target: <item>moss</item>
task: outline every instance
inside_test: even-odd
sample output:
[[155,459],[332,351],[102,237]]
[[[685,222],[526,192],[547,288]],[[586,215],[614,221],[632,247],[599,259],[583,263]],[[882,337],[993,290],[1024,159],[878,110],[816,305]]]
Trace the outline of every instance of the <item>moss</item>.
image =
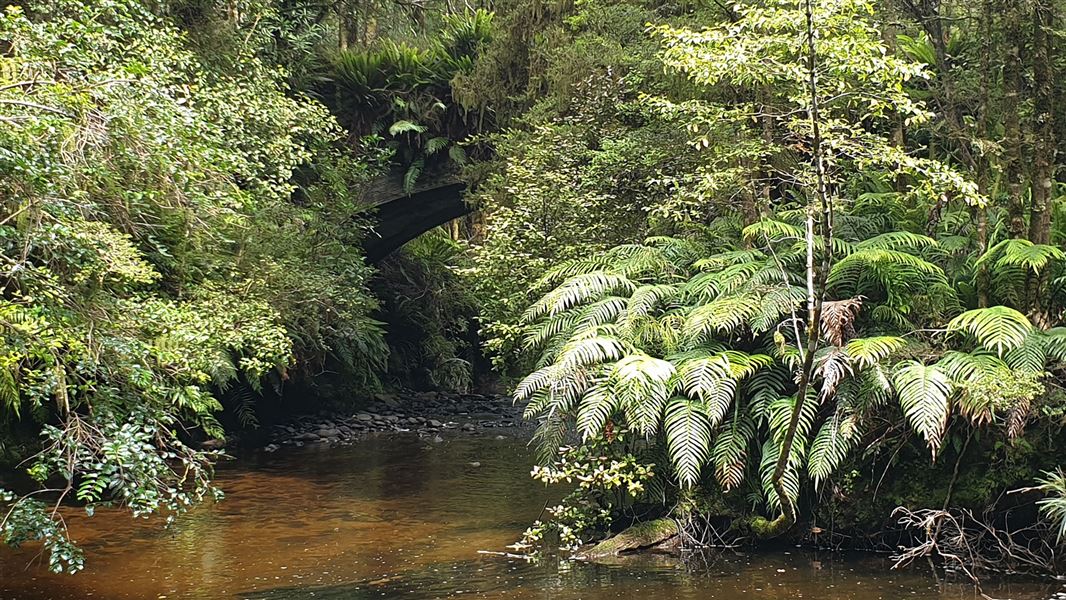
[[664,518],[635,524],[616,535],[596,545],[586,553],[586,558],[594,558],[610,556],[615,556],[624,552],[648,548],[658,545],[678,535],[678,528],[676,522],[670,518]]

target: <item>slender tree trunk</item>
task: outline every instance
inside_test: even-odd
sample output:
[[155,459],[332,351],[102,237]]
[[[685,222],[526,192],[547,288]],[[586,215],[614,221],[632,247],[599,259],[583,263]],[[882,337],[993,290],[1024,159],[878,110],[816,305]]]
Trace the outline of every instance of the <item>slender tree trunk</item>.
[[1009,229],[1012,238],[1024,237],[1025,227],[1025,208],[1022,196],[1022,181],[1021,160],[1022,136],[1019,116],[1021,85],[1021,33],[1018,21],[1018,8],[1015,0],[1005,0],[1002,4],[1006,20],[1004,31],[1007,42],[1007,51],[1003,68],[1003,100],[1004,130],[1003,143],[1008,195]]
[[952,61],[948,52],[949,32],[944,26],[944,17],[941,13],[941,5],[939,1],[923,2],[919,5],[911,0],[904,0],[904,6],[921,25],[929,38],[934,51],[935,66],[940,87],[940,106],[948,131],[948,145],[956,150],[960,161],[964,167],[974,173],[976,164],[971,145],[957,101]]
[[[980,30],[983,38],[981,57],[981,73],[977,122],[977,136],[983,142],[989,138],[988,108],[989,84],[991,65],[992,39],[992,0],[983,0],[982,4]],[[983,254],[987,251],[989,243],[987,205],[980,205],[975,208],[977,241],[979,253]],[[987,265],[983,262],[976,275],[976,284],[978,299],[978,307],[983,308],[988,307],[990,303],[989,293],[990,281]],[[989,201],[990,175],[990,163],[987,155],[983,154],[977,158],[978,162],[977,182],[980,195]]]
[[1034,110],[1032,127],[1034,135],[1032,165],[1029,240],[1036,244],[1047,244],[1050,240],[1051,208],[1050,204],[1053,192],[1055,153],[1054,124],[1054,101],[1053,44],[1051,38],[1054,17],[1052,0],[1037,0],[1033,10],[1033,54]]
[[[824,147],[822,143],[817,53],[812,0],[806,0],[807,58],[809,93],[809,117],[812,130],[812,142],[811,146],[815,169],[815,202],[808,205],[806,233],[807,260],[808,314],[806,348],[801,348],[803,360],[797,387],[796,399],[771,481],[781,505],[782,514],[767,526],[766,534],[779,535],[797,523],[798,513],[794,500],[788,495],[784,485],[784,476],[788,468],[802,412],[812,381],[815,356],[820,335],[820,321],[824,302],[826,277],[832,262],[833,207],[828,188]],[[817,243],[816,228],[820,228],[823,245],[821,265],[816,265]]]
[[[892,145],[904,151],[906,144],[906,132],[904,118],[897,114],[893,119],[891,138]],[[886,24],[884,29],[883,36],[884,41],[891,54],[895,54],[898,50],[897,34],[895,26],[891,24]],[[898,193],[904,193],[907,189],[907,182],[905,177],[902,173],[898,173],[894,179],[894,190]]]
[[[1051,38],[1054,21],[1053,0],[1036,0],[1033,10],[1033,57],[1034,110],[1032,128],[1034,139],[1033,148],[1030,202],[1029,240],[1035,244],[1048,244],[1050,239],[1055,157],[1054,118],[1054,45]],[[1033,321],[1039,326],[1047,324],[1042,293],[1048,274],[1044,273],[1029,273],[1027,291]]]

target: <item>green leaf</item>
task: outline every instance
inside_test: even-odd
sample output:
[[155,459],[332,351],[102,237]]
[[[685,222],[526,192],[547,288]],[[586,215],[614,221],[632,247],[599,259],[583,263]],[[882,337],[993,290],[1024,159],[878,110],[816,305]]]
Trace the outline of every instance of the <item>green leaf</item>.
[[710,457],[711,424],[701,403],[687,398],[674,398],[667,404],[664,423],[664,432],[670,457],[679,480],[683,486],[690,487],[697,484],[703,465],[707,463]]
[[914,430],[925,439],[935,459],[942,444],[951,406],[950,398],[953,390],[952,385],[946,373],[937,365],[928,366],[915,361],[906,361],[898,364],[892,380],[906,418]]
[[948,331],[964,331],[975,337],[982,346],[1002,356],[1006,352],[1022,345],[1033,328],[1026,316],[1016,310],[1005,306],[995,306],[993,307],[970,310],[954,318],[948,325]]

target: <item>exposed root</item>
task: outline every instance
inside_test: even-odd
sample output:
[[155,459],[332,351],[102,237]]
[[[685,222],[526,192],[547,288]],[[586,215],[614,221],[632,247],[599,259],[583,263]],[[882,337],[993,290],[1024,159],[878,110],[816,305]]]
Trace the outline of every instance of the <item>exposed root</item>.
[[986,575],[1012,575],[1016,574],[1054,576],[1062,572],[1062,560],[1057,551],[1054,533],[1044,524],[1039,522],[1024,527],[1010,528],[1010,513],[996,518],[987,513],[977,517],[971,510],[944,510],[930,509],[910,510],[899,506],[893,513],[902,527],[914,534],[915,543],[910,546],[900,546],[896,555],[894,568],[904,567],[919,559],[930,561],[939,560],[944,568],[961,573],[978,585]]

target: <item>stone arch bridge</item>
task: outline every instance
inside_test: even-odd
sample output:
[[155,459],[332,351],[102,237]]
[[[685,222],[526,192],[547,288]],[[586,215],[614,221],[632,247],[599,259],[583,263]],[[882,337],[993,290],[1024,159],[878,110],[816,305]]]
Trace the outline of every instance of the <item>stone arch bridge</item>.
[[411,240],[434,228],[471,213],[473,209],[464,198],[466,186],[454,172],[425,173],[411,190],[403,190],[403,170],[395,169],[371,184],[364,196],[368,205],[372,229],[364,243],[367,260],[372,263],[376,263]]

